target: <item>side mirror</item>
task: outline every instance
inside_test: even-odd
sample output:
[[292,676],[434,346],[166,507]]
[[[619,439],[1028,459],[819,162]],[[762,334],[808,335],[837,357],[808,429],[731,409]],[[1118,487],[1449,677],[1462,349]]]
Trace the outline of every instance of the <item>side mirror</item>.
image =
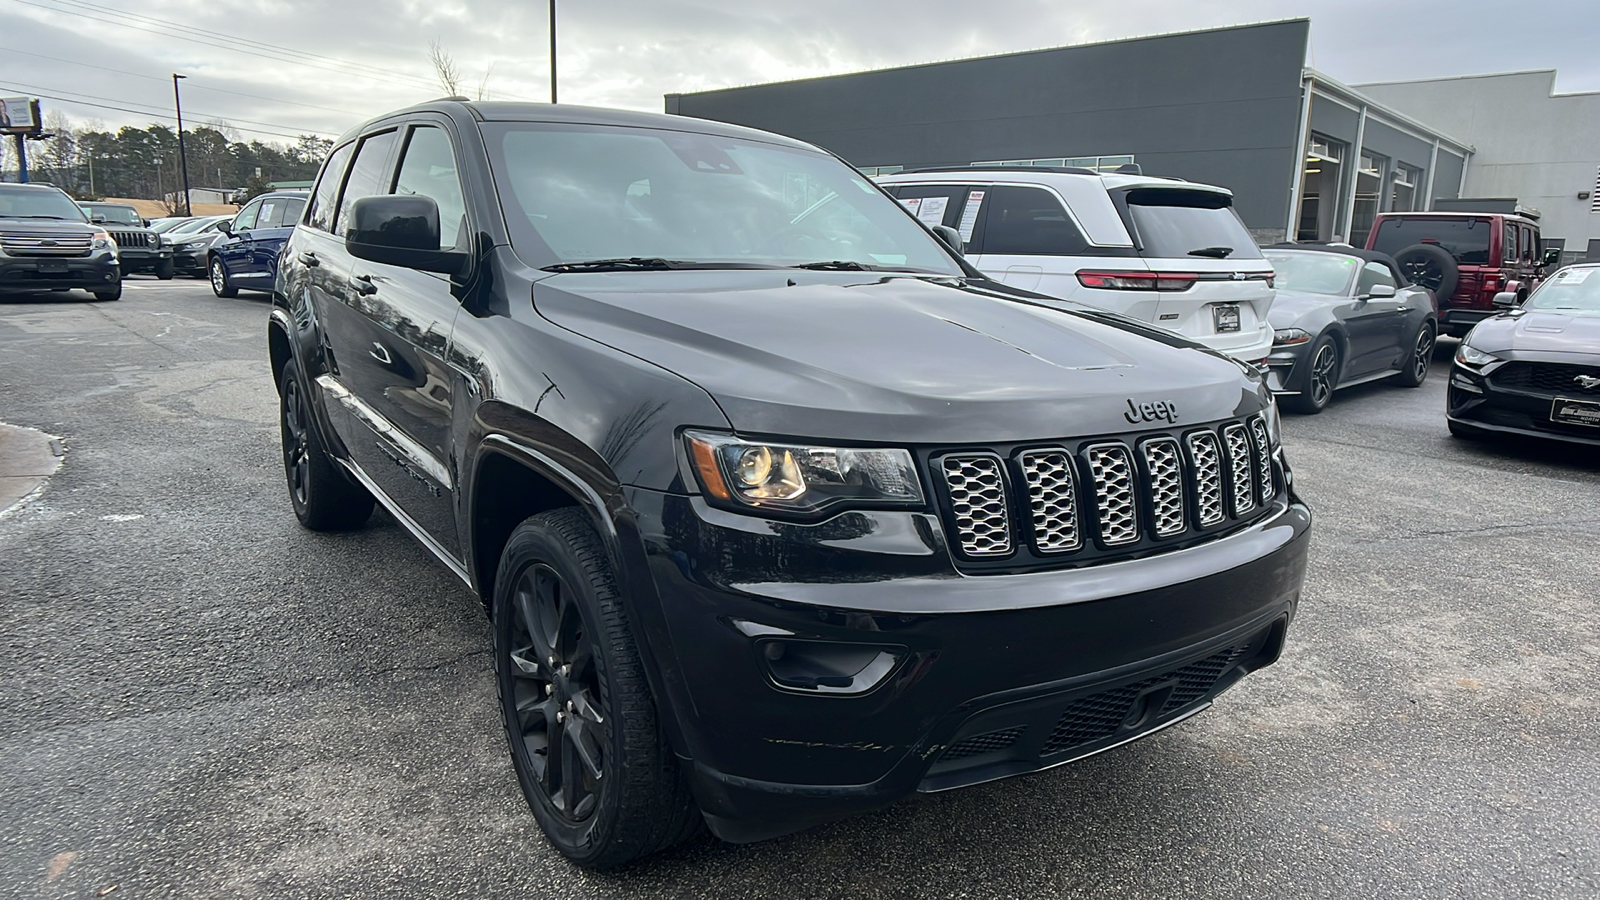
[[1544,250],[1542,260],[1542,264],[1547,266],[1559,263],[1562,253],[1562,248],[1558,247],[1551,247]]
[[958,230],[949,226],[941,224],[930,227],[933,233],[959,256],[965,254],[965,243],[962,239]]
[[1362,295],[1361,299],[1377,299],[1392,298],[1396,296],[1396,289],[1393,285],[1383,284],[1374,284],[1366,294]]
[[440,250],[440,219],[437,204],[432,198],[418,195],[382,195],[361,198],[352,205],[345,235],[345,247],[353,257],[379,263],[456,276],[465,272],[470,258],[467,253]]
[[217,225],[217,230],[226,235],[231,236],[234,234],[232,226],[232,220],[224,220]]
[[1511,309],[1517,307],[1517,294],[1514,292],[1506,291],[1495,294],[1492,300],[1492,304],[1495,308],[1504,309]]
[[95,224],[103,224],[107,222],[106,217],[102,214],[91,214],[90,221]]

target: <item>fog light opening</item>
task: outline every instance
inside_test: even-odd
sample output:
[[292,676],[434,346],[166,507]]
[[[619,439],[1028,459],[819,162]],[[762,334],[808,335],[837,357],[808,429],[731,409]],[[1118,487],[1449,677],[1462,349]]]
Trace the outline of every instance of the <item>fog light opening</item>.
[[884,682],[905,655],[906,649],[901,647],[773,638],[765,638],[756,643],[757,656],[773,683],[780,688],[808,693],[863,694]]

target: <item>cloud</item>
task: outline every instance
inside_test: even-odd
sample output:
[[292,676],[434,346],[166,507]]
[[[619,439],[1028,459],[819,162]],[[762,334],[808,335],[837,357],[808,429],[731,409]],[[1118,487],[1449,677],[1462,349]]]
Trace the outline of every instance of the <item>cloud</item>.
[[[1061,3],[1056,0],[930,0],[866,3],[855,0],[680,0],[559,0],[560,98],[565,102],[659,111],[663,94],[771,81],[1297,16],[1313,18],[1311,65],[1349,83],[1559,67],[1558,91],[1600,90],[1600,63],[1591,52],[1591,38],[1600,28],[1600,5],[1590,0],[1557,0],[1542,5],[1524,30],[1538,39],[1506,38],[1503,3],[1486,0],[1346,0],[1338,4],[1260,0],[1121,0],[1114,4]],[[0,87],[73,99],[45,101],[79,119],[97,117],[111,124],[144,124],[165,113],[171,103],[170,72],[183,71],[186,112],[197,120],[228,119],[250,138],[275,139],[270,132],[337,134],[369,117],[440,94],[427,61],[428,42],[437,37],[453,56],[473,92],[486,72],[493,99],[548,98],[548,38],[545,3],[484,0],[145,0],[134,10],[102,0],[11,0],[0,7]],[[179,23],[189,31],[176,35],[155,20]]]

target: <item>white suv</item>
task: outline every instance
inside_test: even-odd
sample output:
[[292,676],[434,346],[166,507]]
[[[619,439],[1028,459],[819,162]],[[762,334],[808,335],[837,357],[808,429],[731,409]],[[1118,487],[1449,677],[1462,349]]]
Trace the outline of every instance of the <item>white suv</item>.
[[966,243],[967,260],[987,275],[1009,285],[1113,311],[1167,328],[1240,360],[1259,363],[1269,355],[1274,337],[1267,316],[1274,298],[1273,270],[1232,208],[1232,193],[1226,189],[1153,176],[1096,173],[1085,169],[1033,167],[964,167],[896,173],[875,180],[928,224],[955,227]]

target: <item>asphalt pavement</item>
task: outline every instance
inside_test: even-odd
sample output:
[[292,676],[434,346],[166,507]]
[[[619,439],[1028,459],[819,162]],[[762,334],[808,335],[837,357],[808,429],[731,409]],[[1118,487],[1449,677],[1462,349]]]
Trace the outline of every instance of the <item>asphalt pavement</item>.
[[380,511],[363,531],[329,537],[300,530],[285,499],[266,350],[264,298],[216,299],[203,282],[133,279],[120,302],[95,303],[76,293],[0,298],[0,421],[56,436],[64,462],[38,493],[0,518],[0,897],[1157,897],[1597,897],[1600,888],[1600,453],[1451,439],[1443,424],[1444,362],[1417,391],[1376,384],[1341,393],[1321,416],[1285,418],[1285,438],[1297,485],[1317,515],[1306,594],[1283,661],[1235,686],[1209,712],[1148,739],[1051,772],[924,798],[794,836],[742,848],[702,837],[616,875],[576,871],[546,847],[517,789],[495,709],[487,627],[478,600]]

